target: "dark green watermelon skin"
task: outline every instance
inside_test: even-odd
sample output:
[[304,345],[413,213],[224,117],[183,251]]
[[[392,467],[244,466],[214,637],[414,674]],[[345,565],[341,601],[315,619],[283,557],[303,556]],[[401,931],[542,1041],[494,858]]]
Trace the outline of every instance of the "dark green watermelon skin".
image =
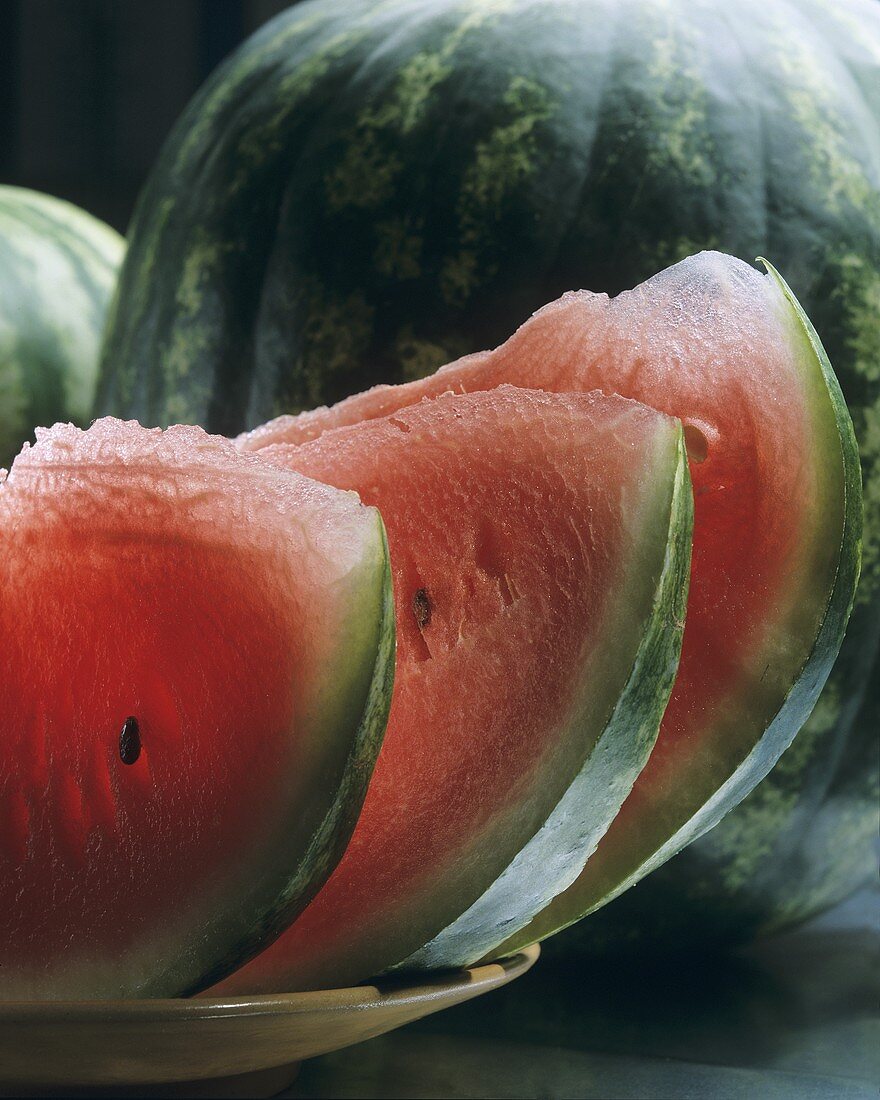
[[[880,4],[870,0],[502,0],[490,4],[447,0],[310,0],[273,21],[229,59],[193,101],[169,140],[138,206],[104,349],[98,410],[158,423],[189,419],[226,434],[366,388],[422,375],[458,355],[498,344],[534,309],[573,286],[617,293],[701,247],[773,259],[810,315],[837,370],[861,443],[866,509],[863,580],[845,648],[816,713],[770,778],[717,828],[606,911],[620,929],[625,902],[637,927],[655,919],[652,891],[672,899],[670,931],[698,926],[725,940],[798,919],[840,898],[864,881],[877,824],[876,674],[869,676],[880,636]],[[599,913],[575,934],[598,935]]]

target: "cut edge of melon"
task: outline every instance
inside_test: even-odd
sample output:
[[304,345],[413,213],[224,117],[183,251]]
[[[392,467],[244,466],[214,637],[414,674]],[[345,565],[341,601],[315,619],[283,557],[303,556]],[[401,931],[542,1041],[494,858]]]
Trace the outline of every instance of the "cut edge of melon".
[[[361,599],[352,612],[362,623],[359,668],[354,669],[349,637],[339,640],[339,667],[346,671],[346,689],[341,691],[336,680],[334,707],[307,735],[316,745],[323,739],[347,737],[350,747],[338,785],[306,848],[300,844],[302,806],[292,801],[287,814],[276,821],[273,831],[275,842],[263,848],[256,859],[225,879],[219,897],[240,899],[218,915],[218,891],[186,907],[178,918],[145,943],[140,953],[144,963],[133,959],[131,969],[141,974],[136,996],[143,997],[191,996],[206,991],[259,953],[280,935],[323,885],[343,853],[353,832],[383,739],[391,701],[395,664],[396,633],[391,570],[384,525],[377,509],[369,508],[375,523],[374,551],[348,576],[346,588]],[[180,951],[167,968],[157,968],[154,960],[163,954],[162,942],[191,944],[191,949],[181,963]]]
[[[308,494],[308,508],[338,496],[344,509],[357,508],[357,535],[340,550],[334,601],[349,628],[335,637],[333,666],[341,674],[314,694],[315,712],[304,730],[297,722],[293,732],[318,747],[331,741],[336,747],[323,752],[322,779],[330,764],[338,781],[330,791],[318,792],[310,808],[308,831],[304,833],[302,804],[292,796],[285,805],[282,791],[275,800],[277,811],[252,858],[218,874],[205,893],[190,898],[119,959],[102,958],[100,949],[79,951],[56,970],[65,988],[54,997],[71,997],[71,990],[100,990],[74,994],[82,997],[111,996],[146,997],[186,996],[209,987],[263,949],[315,895],[341,856],[353,830],[383,738],[391,700],[395,662],[396,633],[389,549],[380,511],[360,503],[356,493],[337,490],[293,472],[283,471],[258,456],[240,456],[229,441],[207,436],[200,428],[142,429],[138,424],[138,458],[159,460],[150,441],[222,443],[256,492],[284,491],[285,480]],[[101,475],[114,472],[109,452],[98,452],[98,461],[77,472],[76,462],[66,462],[63,450],[86,434],[72,425],[57,425],[52,429],[38,429],[36,444],[26,444],[10,474],[0,473],[0,514],[15,492],[30,494],[45,488],[33,480],[42,472],[34,458],[49,451],[44,474],[57,489],[57,478],[80,473],[80,485],[102,484]],[[137,460],[129,467],[119,464],[125,476],[143,484],[147,472]],[[205,519],[182,502],[183,522],[198,528]],[[161,495],[172,491],[152,470],[152,491]],[[110,508],[119,509],[118,481],[111,486]],[[185,475],[200,471],[194,468],[172,467]],[[115,425],[109,417],[103,426],[110,431]],[[294,512],[286,522],[299,522]]]
[[820,370],[813,376],[820,402],[826,400],[830,403],[840,451],[843,497],[842,524],[834,579],[813,645],[784,700],[762,736],[733,773],[671,839],[630,878],[600,903],[604,905],[714,826],[765,777],[800,730],[812,711],[837,656],[854,602],[860,572],[862,520],[861,469],[853,425],[840,386],[818,334],[785,280],[767,260],[760,258],[799,331],[805,338]]
[[[661,531],[665,550],[635,656],[613,710],[581,767],[538,832],[531,838],[491,886],[458,918],[424,946],[391,969],[398,970],[466,966],[492,954],[497,945],[524,926],[546,905],[548,899],[573,882],[621,806],[651,753],[675,678],[683,639],[692,544],[693,502],[683,428],[674,420],[674,472],[662,505],[646,524],[642,550]],[[591,689],[586,683],[568,726],[589,728],[583,696]],[[623,608],[612,607],[604,630],[613,630]],[[668,467],[669,455],[658,453],[652,469]],[[523,912],[523,896],[531,896],[531,912]],[[641,559],[630,566],[637,570],[645,564]],[[629,592],[629,584],[621,583],[622,592]]]
[[[862,521],[861,468],[853,425],[840,386],[818,334],[783,277],[766,259],[759,258],[781,296],[780,303],[799,334],[804,338],[814,360],[811,375],[820,401],[828,400],[838,441],[843,495],[842,524],[834,579],[813,645],[785,698],[761,737],[732,773],[678,829],[636,868],[578,912],[555,915],[560,896],[524,928],[499,945],[503,955],[553,935],[607,904],[713,827],[766,776],[799,731],[817,701],[841,645],[855,597],[860,569]],[[678,777],[684,784],[688,781],[687,775]]]
[[[266,948],[318,892],[342,856],[356,824],[386,728],[394,684],[396,644],[396,623],[389,549],[385,527],[378,509],[371,508],[376,520],[377,553],[350,578],[351,592],[362,593],[364,606],[357,618],[361,628],[357,647],[352,646],[351,637],[341,638],[338,650],[339,666],[350,670],[353,647],[364,657],[359,673],[349,676],[348,692],[339,692],[338,681],[328,685],[325,718],[310,736],[318,740],[331,736],[334,729],[357,727],[352,746],[337,792],[310,844],[259,921],[246,927],[225,958],[211,969],[187,993],[201,992],[214,985]],[[284,861],[284,840],[288,829],[279,825],[279,863]],[[293,827],[300,811],[292,805],[290,819]],[[358,573],[372,574],[365,583]]]

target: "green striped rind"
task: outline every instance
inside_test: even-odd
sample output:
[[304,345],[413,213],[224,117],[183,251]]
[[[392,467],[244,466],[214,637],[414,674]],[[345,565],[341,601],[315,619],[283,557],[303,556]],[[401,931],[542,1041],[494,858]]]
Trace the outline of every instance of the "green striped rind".
[[106,312],[124,252],[124,241],[113,229],[67,202],[21,188],[0,185],[0,465],[8,465],[35,426],[70,420],[82,426],[90,419],[98,370],[98,353]]
[[[591,881],[579,891],[577,883],[547,907],[528,927],[506,941],[501,948],[506,953],[559,931],[617,897],[717,823],[765,777],[806,721],[817,701],[839,651],[854,602],[861,560],[862,510],[861,477],[858,453],[852,422],[836,378],[818,335],[785,281],[770,264],[762,260],[804,337],[813,361],[803,383],[809,397],[829,404],[828,413],[822,413],[822,420],[830,419],[839,443],[839,452],[826,460],[841,463],[839,487],[843,494],[842,525],[833,584],[815,640],[805,663],[771,723],[742,762],[675,831],[635,863],[626,858],[611,862],[597,885]],[[676,776],[682,787],[685,807],[694,796],[685,767]],[[814,535],[822,537],[821,523]],[[797,613],[797,600],[792,610]]]
[[[659,953],[689,955],[722,949],[748,940],[757,934],[778,931],[826,909],[877,877],[876,839],[880,831],[880,786],[877,766],[877,732],[880,727],[880,692],[872,688],[847,728],[835,728],[840,706],[830,679],[810,719],[766,779],[720,823],[653,874],[546,945],[550,954],[577,955],[593,960],[635,955],[656,958]],[[880,679],[880,663],[876,662],[869,676]]]
[[[858,86],[841,69],[833,44],[847,41],[846,21],[820,38],[788,0],[743,0],[733,9],[708,0],[389,0],[326,2],[301,4],[269,24],[237,51],[200,92],[174,130],[137,208],[122,296],[108,335],[102,401],[151,420],[193,418],[230,433],[276,414],[336,399],[375,381],[397,382],[432,369],[461,352],[495,345],[532,309],[574,287],[619,291],[704,246],[750,258],[763,249],[797,275],[811,313],[828,298],[819,285],[835,256],[814,256],[816,235],[858,259],[876,215],[871,191],[879,145]],[[800,218],[776,225],[775,191],[797,197]],[[743,167],[759,160],[766,138],[777,181]],[[787,110],[766,111],[764,90],[778,85]],[[755,77],[755,92],[743,85],[743,68]],[[858,1],[843,6],[861,19]]]
[[[323,885],[341,857],[356,823],[385,733],[393,691],[396,645],[395,613],[387,536],[379,513],[375,511],[376,523],[375,553],[368,555],[357,575],[349,578],[349,594],[351,612],[336,660],[337,676],[328,667],[323,691],[315,701],[314,718],[318,727],[310,736],[322,742],[351,737],[351,729],[357,729],[342,776],[326,815],[298,865],[292,868],[284,888],[266,908],[260,922],[246,926],[223,960],[207,970],[184,995],[210,987],[267,946],[290,924],[291,914],[298,914]],[[289,842],[271,856],[275,861],[268,872],[276,882],[279,870],[289,859]],[[157,975],[157,989],[145,988],[143,996],[160,995],[169,985],[166,975]],[[295,806],[290,835],[296,834],[298,812]],[[250,867],[248,872],[256,879],[257,869]]]
[[[706,837],[697,855],[702,857],[701,874],[696,876],[688,862],[674,861],[659,888],[668,897],[684,897],[688,906],[711,906],[712,918],[699,937],[708,945],[717,940],[739,941],[759,932],[773,932],[810,917],[851,893],[854,887],[877,878],[876,839],[880,832],[880,783],[877,769],[869,764],[877,758],[880,723],[880,691],[872,686],[845,738],[833,738],[835,707],[824,705],[833,682],[825,690],[810,720],[771,774],[740,807]],[[796,889],[786,891],[771,876],[781,858]],[[641,925],[614,915],[623,898],[599,915],[628,924],[633,935]],[[654,908],[658,899],[636,897],[637,891],[651,886],[654,875],[632,893],[641,909]],[[682,931],[674,927],[657,930],[668,941],[676,942]],[[874,686],[880,676],[880,662],[876,661],[867,681]],[[807,782],[824,763],[824,774]],[[597,941],[600,929],[590,930],[590,939]],[[594,918],[582,925],[586,930]]]
[[[688,592],[693,524],[693,500],[683,435],[679,424],[677,432],[677,462],[668,506],[662,510],[662,530],[651,533],[665,541],[665,557],[641,640],[628,679],[610,717],[582,769],[541,828],[485,893],[461,916],[401,964],[399,969],[432,968],[468,965],[494,949],[535,915],[537,899],[569,886],[600,839],[650,756],[674,681],[681,650]],[[584,701],[580,701],[569,725],[588,727],[581,713]],[[626,605],[629,588],[623,583],[620,602]]]

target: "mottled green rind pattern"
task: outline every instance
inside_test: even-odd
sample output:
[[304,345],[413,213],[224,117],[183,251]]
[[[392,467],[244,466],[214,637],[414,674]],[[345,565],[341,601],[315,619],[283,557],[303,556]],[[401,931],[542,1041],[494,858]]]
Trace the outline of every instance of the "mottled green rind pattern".
[[[465,0],[324,0],[299,5],[269,24],[219,69],[180,120],[138,205],[128,260],[104,349],[99,411],[138,416],[149,424],[192,419],[229,434],[279,414],[333,401],[373,383],[414,379],[461,354],[499,344],[533,310],[574,286],[617,293],[702,247],[775,259],[822,334],[849,405],[861,448],[865,501],[864,575],[846,642],[820,705],[793,749],[748,801],[636,890],[645,897],[642,928],[656,923],[648,892],[667,875],[703,892],[692,907],[681,889],[679,930],[750,929],[810,913],[860,885],[869,851],[857,843],[876,823],[876,803],[861,775],[878,776],[877,756],[862,733],[880,677],[869,677],[880,643],[880,91],[880,6],[870,0],[502,0],[478,3]],[[851,844],[830,863],[818,845],[810,857],[805,822],[845,805]]]
[[[383,740],[391,704],[395,667],[396,635],[393,590],[388,543],[382,519],[376,511],[376,536],[372,554],[367,556],[351,591],[351,620],[342,649],[345,667],[328,686],[331,699],[322,718],[325,739],[351,745],[342,775],[325,816],[300,862],[290,869],[289,879],[270,905],[265,908],[258,923],[245,926],[223,960],[201,975],[197,986],[185,989],[181,995],[193,994],[216,984],[274,940],[320,889],[340,859],[354,829]],[[143,996],[163,996],[174,983],[172,974],[156,974],[156,988],[145,986]],[[289,860],[289,845],[277,852],[270,880],[277,881],[277,869]]]
[[[525,925],[539,909],[527,907],[553,880],[554,892],[570,883],[598,843],[651,754],[674,682],[680,658],[687,603],[693,528],[693,498],[683,434],[679,425],[677,436],[677,461],[672,485],[659,520],[651,524],[647,533],[666,547],[650,608],[627,680],[606,725],[582,768],[543,825],[496,881],[458,918],[396,969],[429,969],[471,965],[484,955],[491,956],[499,945]],[[590,728],[584,717],[591,709],[582,695],[568,724],[571,729]],[[628,611],[635,585],[626,587],[619,602]],[[590,814],[589,845],[585,845],[585,808]],[[581,852],[580,864],[571,856]],[[595,695],[595,687],[587,684],[587,690]]]
[[34,428],[68,420],[86,427],[91,416],[98,371],[98,356],[106,312],[124,252],[124,241],[113,229],[67,202],[21,188],[0,185],[0,466],[8,466],[25,441],[32,438]]

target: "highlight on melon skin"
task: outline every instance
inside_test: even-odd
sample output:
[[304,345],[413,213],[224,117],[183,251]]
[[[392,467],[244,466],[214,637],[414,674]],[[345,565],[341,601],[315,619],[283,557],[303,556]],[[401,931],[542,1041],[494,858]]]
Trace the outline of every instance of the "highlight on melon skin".
[[690,562],[692,501],[680,422],[634,401],[599,393],[558,395],[504,386],[490,392],[445,396],[327,434],[304,446],[271,448],[261,453],[281,466],[350,490],[381,510],[388,530],[397,614],[398,651],[394,694],[386,737],[357,827],[340,864],[307,909],[275,943],[211,992],[220,996],[349,985],[401,963],[432,969],[468,965],[520,928],[574,879],[617,811],[649,756],[677,668]]
[[850,417],[821,340],[782,277],[767,263],[766,274],[727,254],[706,251],[688,258],[613,298],[586,290],[569,293],[535,313],[502,346],[462,358],[425,379],[398,386],[378,386],[328,407],[277,419],[238,438],[239,446],[250,451],[331,438],[341,427],[399,414],[400,410],[449,391],[475,393],[508,384],[557,392],[603,391],[633,398],[683,421],[694,491],[694,548],[687,621],[679,672],[655,749],[626,802],[577,880],[527,926],[500,946],[510,952],[550,935],[609,901],[711,828],[762,780],[807,720],[838,653],[852,606],[859,572],[862,506],[858,452]]
[[4,661],[0,687],[0,999],[80,999],[178,995],[197,990],[236,967],[296,914],[324,880],[347,842],[384,732],[393,672],[394,630],[386,541],[380,515],[356,497],[238,453],[230,443],[191,427],[151,430],[107,418],[84,432],[68,424],[41,430],[0,481],[0,629]]

